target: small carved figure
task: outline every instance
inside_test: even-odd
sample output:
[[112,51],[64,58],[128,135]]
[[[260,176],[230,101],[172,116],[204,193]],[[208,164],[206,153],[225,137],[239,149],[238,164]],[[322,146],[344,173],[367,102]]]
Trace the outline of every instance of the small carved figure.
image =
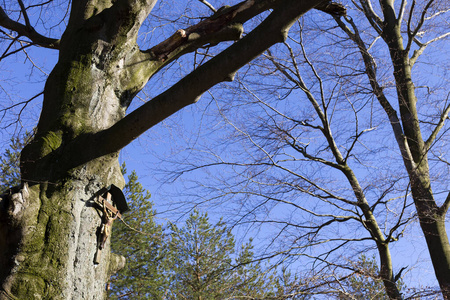
[[100,262],[101,251],[104,247],[107,240],[111,233],[112,226],[115,219],[117,219],[120,215],[119,211],[114,212],[109,209],[106,204],[107,200],[111,198],[111,196],[108,192],[107,199],[100,197],[98,198],[101,199],[102,209],[103,214],[102,215],[102,222],[98,238],[98,245],[96,253],[94,259],[94,263],[97,264]]
[[110,236],[112,227],[113,221],[117,219],[117,218],[119,214],[118,210],[115,214],[107,209],[103,198],[103,211],[102,224],[101,235],[101,239],[99,247],[101,249],[103,249],[107,239]]

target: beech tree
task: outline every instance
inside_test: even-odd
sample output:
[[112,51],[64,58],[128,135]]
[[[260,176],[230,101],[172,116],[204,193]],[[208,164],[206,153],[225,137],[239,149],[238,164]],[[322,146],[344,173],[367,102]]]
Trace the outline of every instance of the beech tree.
[[[21,152],[21,186],[1,197],[0,204],[0,265],[1,299],[98,299],[104,297],[106,283],[110,275],[123,266],[125,258],[110,254],[108,238],[100,257],[94,259],[98,247],[97,230],[101,223],[101,214],[94,203],[100,190],[113,184],[122,189],[124,182],[117,159],[119,151],[148,129],[184,107],[196,102],[203,93],[220,82],[232,80],[236,71],[271,46],[286,39],[289,28],[302,14],[319,5],[320,9],[334,13],[333,6],[324,1],[272,0],[248,0],[217,10],[208,4],[215,13],[204,13],[196,24],[175,25],[176,29],[170,37],[144,49],[138,46],[137,39],[140,28],[149,16],[158,1],[113,0],[47,1],[29,3],[19,1],[3,1],[0,7],[0,25],[4,48],[2,60],[31,47],[41,47],[58,51],[58,61],[45,82],[42,107],[34,138]],[[171,87],[128,114],[126,109],[154,74],[184,55],[202,47],[218,45],[224,41],[236,41],[178,81]],[[47,5],[62,7],[64,19],[56,24],[41,23]],[[243,24],[264,12],[265,18],[243,37]],[[55,26],[64,26],[61,36],[52,36]]]

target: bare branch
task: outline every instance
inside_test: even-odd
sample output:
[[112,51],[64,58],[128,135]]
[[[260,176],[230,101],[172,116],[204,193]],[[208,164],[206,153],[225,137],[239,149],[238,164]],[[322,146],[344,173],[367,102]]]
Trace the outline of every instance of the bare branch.
[[19,5],[25,21],[25,25],[26,25],[28,29],[31,29],[32,27],[29,20],[28,14],[22,0],[18,0]]
[[18,33],[20,36],[24,36],[30,39],[34,43],[38,45],[46,48],[57,49],[59,48],[59,39],[55,39],[46,37],[36,32],[34,28],[28,25],[24,25],[9,18],[8,16],[2,7],[0,7],[0,26]]
[[413,41],[417,35],[417,34],[422,27],[424,23],[426,14],[427,14],[428,10],[432,4],[433,4],[434,0],[430,0],[422,11],[420,20],[416,27],[412,32],[411,29],[411,18],[413,10],[415,3],[415,1],[413,1],[410,14],[408,21],[408,40],[407,45],[404,50],[408,53],[411,48]]
[[200,2],[204,4],[210,9],[214,12],[218,12],[217,11],[214,7],[214,6],[209,3],[208,1],[204,0],[199,0]]
[[407,31],[409,39],[408,40],[408,44],[412,43],[411,34],[411,28],[412,18],[415,7],[415,0],[413,0],[410,10],[407,23]]
[[13,37],[8,34],[2,30],[0,30],[0,33],[2,33],[11,38],[11,42],[0,57],[0,61],[1,60],[7,57],[23,50],[33,45],[28,43],[28,44],[10,52],[8,52],[15,43],[15,42],[19,40],[18,37]]
[[417,38],[414,38],[414,40],[419,47],[419,49],[415,50],[414,50],[413,54],[410,59],[410,65],[413,66],[417,60],[418,58],[424,51],[428,45],[439,40],[446,38],[450,36],[450,32],[445,33],[437,37],[432,39],[425,43],[422,43],[417,40]]
[[360,3],[363,9],[365,15],[368,20],[372,26],[377,32],[380,36],[381,35],[383,30],[384,24],[383,26],[383,21],[374,11],[371,2],[371,0],[360,0]]
[[440,15],[445,13],[450,12],[450,9],[445,9],[447,10],[442,10],[437,12],[434,14],[430,16],[425,18],[425,20],[430,20]]
[[357,28],[352,19],[347,17],[346,20],[353,27],[353,33],[339,18],[334,18],[338,24],[347,34],[351,40],[353,40],[358,47],[365,65],[365,70],[374,93],[378,101],[386,113],[388,117],[398,145],[402,154],[403,159],[408,170],[409,171],[414,169],[414,163],[410,149],[405,136],[404,135],[402,126],[396,111],[385,96],[383,89],[379,84],[377,80],[374,60],[368,51],[361,37]]
[[439,121],[438,123],[429,137],[426,141],[425,144],[427,151],[430,149],[431,145],[434,141],[436,138],[439,132],[442,128],[444,125],[446,119],[447,119],[450,112],[450,103],[443,111],[439,119]]
[[446,199],[441,207],[439,208],[439,212],[440,216],[444,217],[449,209],[450,207],[450,191],[448,195],[447,195]]
[[[405,191],[404,199],[401,211],[396,223],[394,226],[392,226],[386,238],[387,241],[393,240],[397,240],[397,238],[393,237],[394,232],[399,228],[404,225],[408,223],[413,217],[403,220],[403,216],[407,207],[408,207],[407,202],[408,194],[409,196],[408,189],[406,192]],[[409,190],[409,185],[408,183],[408,188]]]
[[[44,92],[41,92],[39,93],[27,100],[16,103],[6,108],[4,108],[0,110],[0,114],[2,114],[1,118],[0,116],[0,121],[3,120],[3,119],[8,111],[18,106],[22,106],[19,112],[17,117],[17,121],[20,121],[20,117],[22,113],[30,102],[42,95],[43,95]],[[3,129],[13,125],[13,124],[17,122],[13,122],[0,127],[3,128]]]
[[401,22],[402,22],[406,6],[407,2],[406,0],[402,0],[400,7],[400,9],[397,20],[398,25],[400,26]]

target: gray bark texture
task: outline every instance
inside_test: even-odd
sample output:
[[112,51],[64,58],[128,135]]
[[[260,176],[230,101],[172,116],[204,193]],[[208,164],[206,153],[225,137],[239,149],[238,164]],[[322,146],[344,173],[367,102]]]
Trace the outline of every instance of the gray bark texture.
[[[324,1],[302,0],[247,0],[224,10],[218,15],[208,18],[193,26],[176,31],[169,39],[149,49],[139,49],[136,41],[138,30],[155,5],[156,0],[137,1],[133,0],[81,0],[72,2],[69,22],[61,39],[46,38],[24,25],[10,19],[0,6],[0,26],[16,32],[41,46],[59,50],[59,59],[45,85],[43,107],[34,140],[22,150],[21,161],[22,186],[11,190],[0,198],[0,284],[0,299],[104,299],[105,285],[110,275],[124,266],[124,258],[111,255],[109,249],[109,238],[101,253],[98,263],[94,263],[102,211],[95,203],[98,190],[112,184],[122,188],[124,184],[117,158],[120,150],[152,126],[184,107],[196,102],[201,94],[218,83],[231,79],[236,71],[272,45],[285,39],[289,28],[298,17]],[[126,110],[134,97],[157,71],[180,56],[206,44],[214,44],[227,40],[240,40],[207,62],[163,93],[128,115]],[[241,39],[243,23],[266,10],[272,10],[271,14],[254,30]]]

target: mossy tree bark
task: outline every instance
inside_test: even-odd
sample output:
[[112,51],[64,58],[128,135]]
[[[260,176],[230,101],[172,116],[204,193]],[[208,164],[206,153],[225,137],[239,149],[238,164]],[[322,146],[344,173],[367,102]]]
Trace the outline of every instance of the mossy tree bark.
[[[22,187],[0,198],[0,265],[1,299],[100,299],[104,297],[105,284],[110,274],[122,266],[125,259],[109,255],[109,246],[103,250],[99,265],[94,263],[94,256],[97,249],[97,231],[101,222],[100,213],[94,206],[95,194],[102,188],[111,184],[122,187],[124,183],[117,160],[119,151],[149,128],[186,106],[196,102],[201,94],[219,82],[231,80],[236,71],[272,45],[285,39],[288,29],[299,16],[323,1],[273,0],[246,0],[188,28],[178,30],[169,39],[147,50],[139,49],[136,42],[138,30],[153,8],[157,0],[136,1],[132,0],[85,0],[72,2],[69,22],[61,39],[51,39],[38,34],[29,24],[23,25],[9,18],[0,6],[0,26],[16,32],[41,46],[59,50],[59,59],[45,85],[43,107],[34,140],[21,152]],[[240,40],[198,68],[165,92],[128,115],[126,111],[133,98],[157,71],[182,55],[207,44],[215,44],[227,40]],[[266,10],[272,10],[271,14],[256,28],[241,39],[243,23]]]

